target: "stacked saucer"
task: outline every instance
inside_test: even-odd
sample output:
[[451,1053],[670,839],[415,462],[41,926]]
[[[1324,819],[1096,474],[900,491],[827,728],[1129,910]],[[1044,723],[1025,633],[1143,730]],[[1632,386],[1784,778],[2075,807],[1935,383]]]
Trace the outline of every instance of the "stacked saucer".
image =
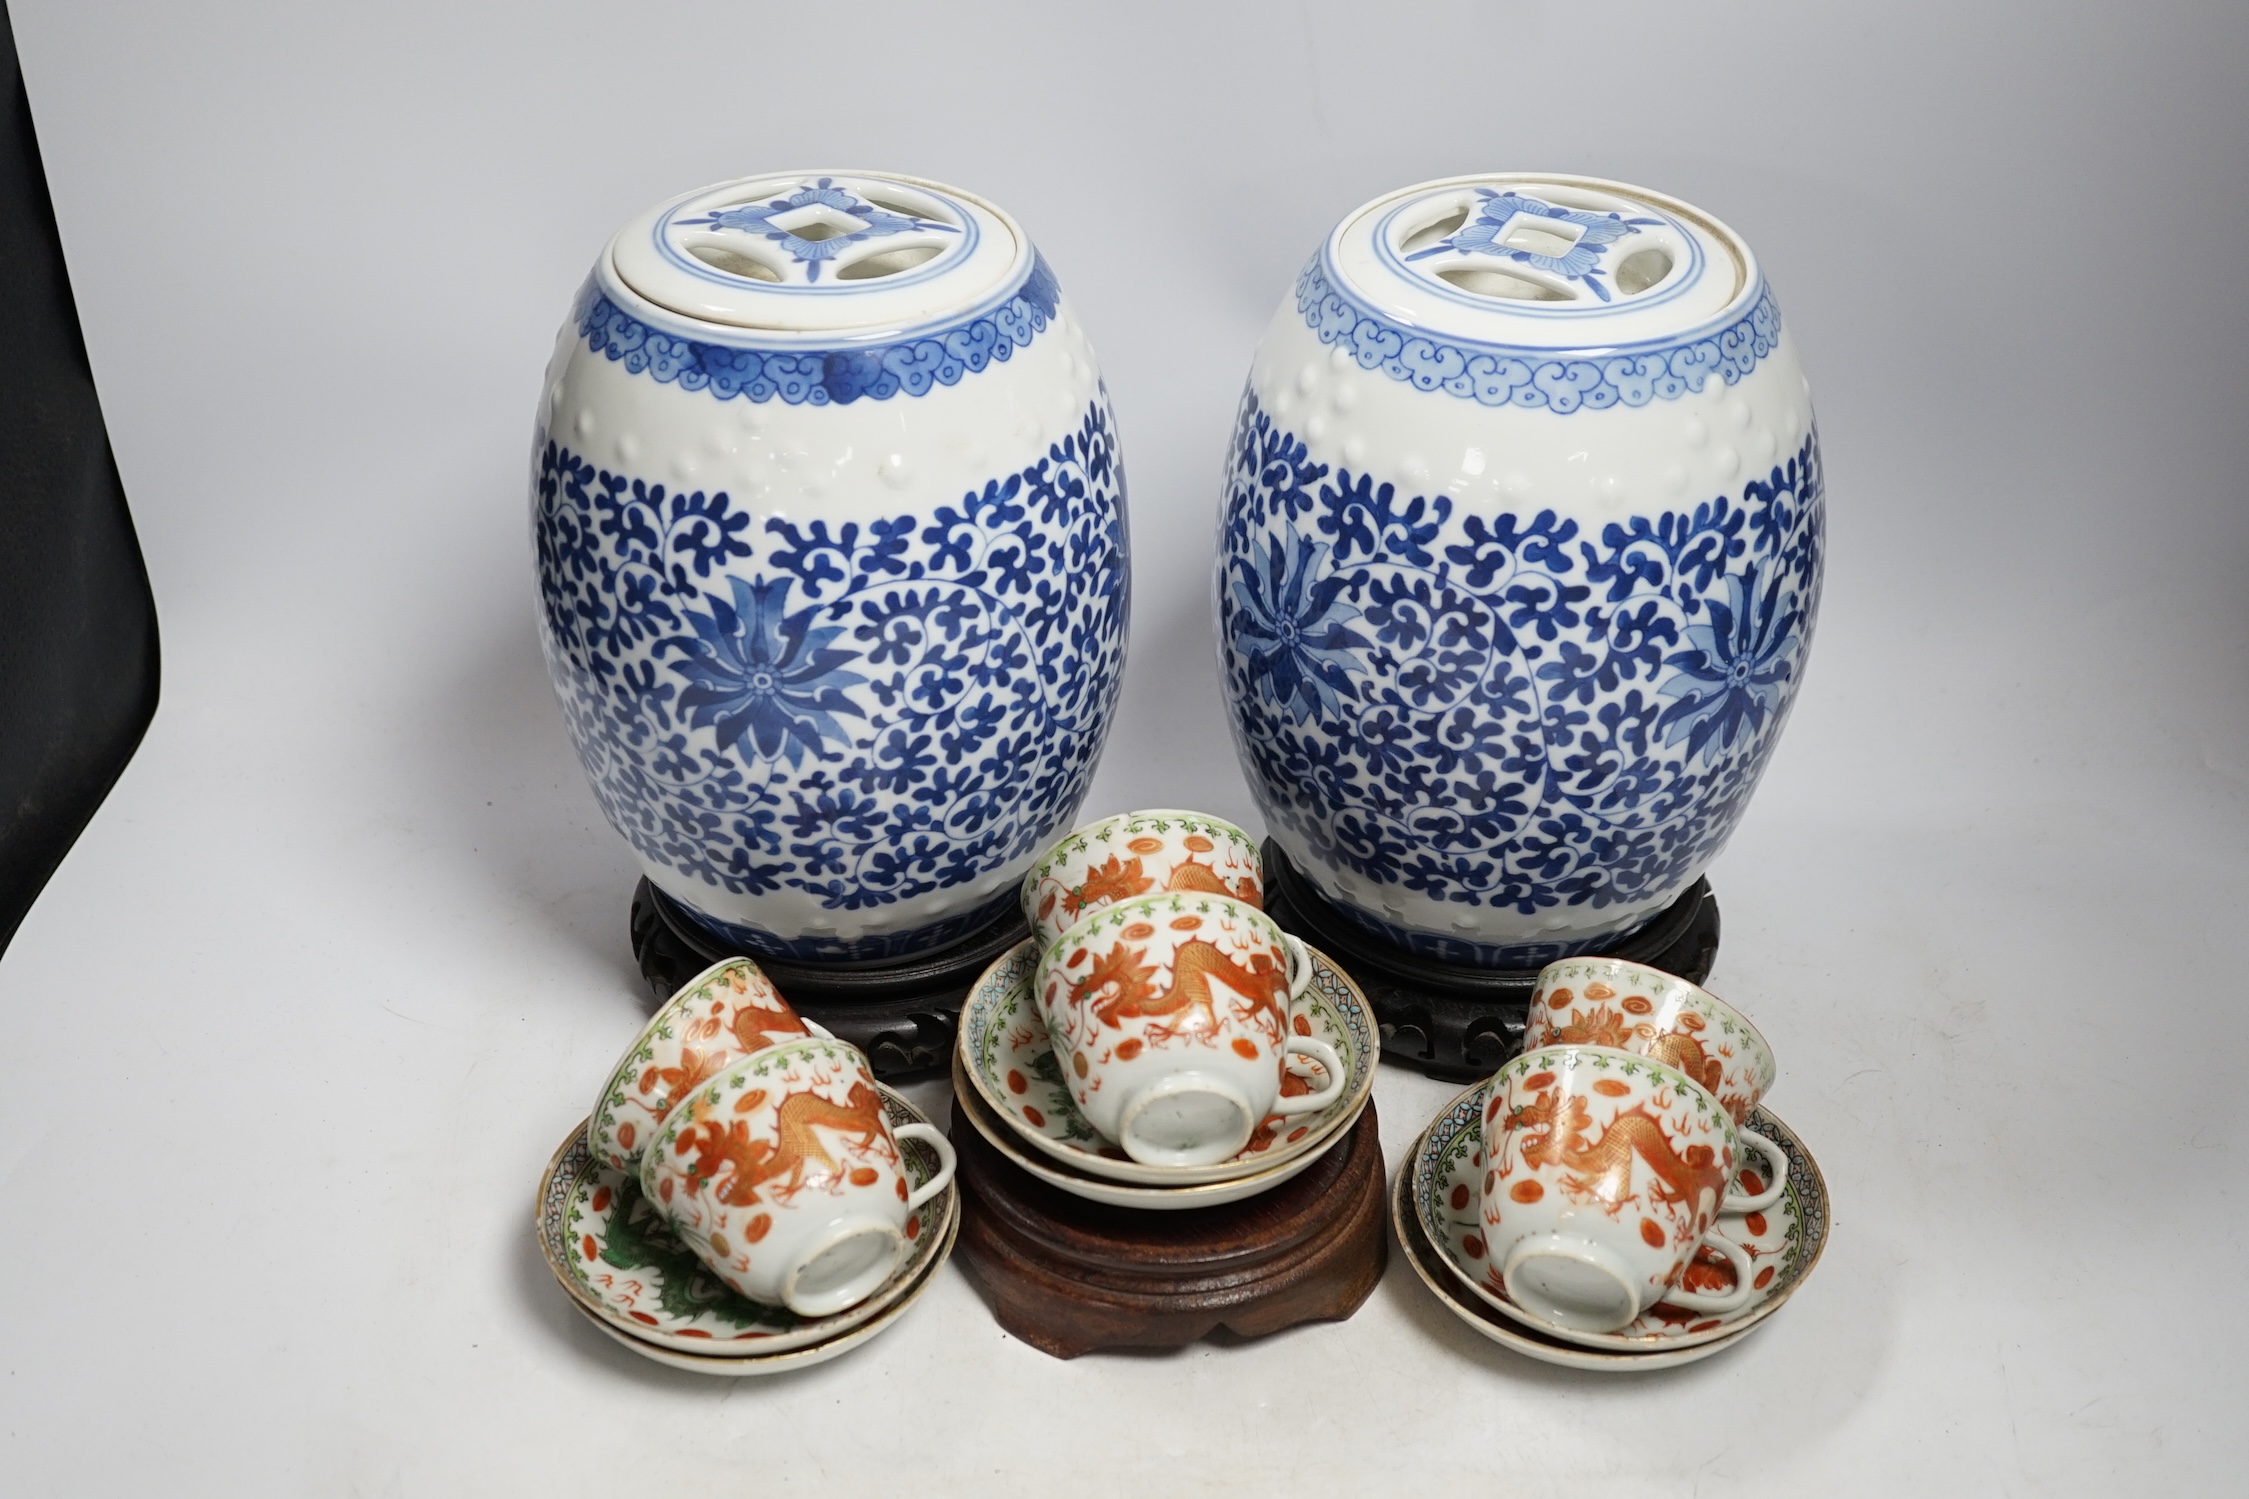
[[664,1005],[618,1062],[588,1118],[557,1148],[540,1182],[533,1222],[548,1266],[579,1312],[616,1342],[669,1367],[724,1377],[753,1377],[819,1363],[865,1343],[895,1322],[922,1295],[954,1245],[960,1213],[951,1143],[910,1102],[876,1081],[863,1054],[800,1018],[748,959],[730,959],[701,974]]
[[1775,1074],[1769,1047],[1737,1010],[1678,977],[1613,959],[1574,959],[1548,966],[1532,1003],[1526,1052],[1451,1100],[1416,1141],[1392,1186],[1392,1223],[1416,1273],[1441,1301],[1476,1332],[1539,1361],[1609,1372],[1644,1371],[1697,1361],[1738,1343],[1781,1306],[1816,1266],[1829,1232],[1827,1185],[1799,1136],[1760,1103]]
[[[1704,1359],[1738,1342],[1779,1308],[1813,1270],[1827,1242],[1829,1205],[1826,1185],[1814,1160],[1795,1133],[1765,1108],[1752,1115],[1757,1130],[1787,1154],[1789,1169],[1783,1196],[1762,1212],[1719,1214],[1718,1230],[1743,1248],[1755,1266],[1752,1300],[1735,1312],[1694,1314],[1660,1303],[1623,1330],[1601,1334],[1560,1328],[1531,1315],[1510,1300],[1484,1250],[1475,1181],[1483,1172],[1483,1129],[1490,1083],[1475,1084],[1452,1099],[1412,1147],[1392,1189],[1392,1225],[1417,1275],[1448,1309],[1479,1334],[1542,1362],[1606,1372],[1651,1371]],[[1682,1277],[1690,1287],[1728,1284],[1731,1272],[1717,1255],[1704,1250]],[[1745,1194],[1760,1194],[1766,1187],[1757,1163],[1741,1170],[1734,1185]]]
[[[689,1371],[727,1377],[753,1377],[821,1363],[857,1347],[890,1327],[926,1290],[952,1249],[959,1219],[958,1192],[949,1186],[910,1217],[904,1230],[910,1248],[874,1293],[840,1313],[807,1319],[782,1306],[753,1301],[724,1284],[685,1246],[641,1190],[637,1173],[606,1166],[591,1156],[584,1124],[563,1141],[540,1180],[534,1227],[549,1267],[580,1313],[611,1338],[653,1361]],[[924,1141],[900,1141],[908,1180],[918,1187],[939,1171],[938,1153]],[[886,1116],[894,1127],[929,1121],[903,1097],[878,1084]]]
[[[1294,1035],[1328,1043],[1346,1073],[1335,1100],[1316,1113],[1266,1117],[1239,1153],[1211,1165],[1177,1166],[1136,1162],[1097,1132],[1076,1106],[1031,987],[1039,956],[1035,938],[1002,955],[978,980],[963,1005],[953,1069],[956,1113],[1014,1165],[1065,1192],[1099,1203],[1136,1209],[1179,1210],[1234,1202],[1260,1194],[1298,1175],[1347,1138],[1370,1098],[1380,1042],[1366,998],[1344,972],[1316,950],[1307,950],[1314,966],[1311,981],[1289,1008],[1288,1025]],[[1318,1093],[1327,1087],[1323,1062],[1291,1057],[1284,1094]]]

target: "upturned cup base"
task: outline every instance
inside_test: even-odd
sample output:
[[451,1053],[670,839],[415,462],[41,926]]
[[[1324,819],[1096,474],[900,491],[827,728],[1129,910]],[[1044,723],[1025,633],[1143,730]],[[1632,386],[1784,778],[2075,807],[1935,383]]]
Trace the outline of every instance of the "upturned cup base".
[[[1260,851],[1267,887],[1265,911],[1284,929],[1325,952],[1366,993],[1380,1024],[1384,1060],[1402,1063],[1438,1078],[1466,1082],[1486,1077],[1520,1050],[1526,1015],[1541,968],[1499,969],[1437,961],[1394,946],[1335,909],[1293,865],[1277,842],[1267,838]],[[1635,931],[1621,936],[1595,955],[1637,962],[1700,983],[1712,969],[1720,939],[1719,907],[1706,879],[1698,879],[1672,904]]]
[[1121,1145],[1133,1159],[1147,1165],[1191,1167],[1212,1165],[1232,1158],[1245,1147],[1258,1121],[1247,1102],[1233,1089],[1203,1073],[1178,1073],[1146,1088],[1127,1105],[1121,1121]]
[[782,1299],[799,1316],[814,1317],[830,1315],[856,1305],[877,1289],[889,1278],[903,1243],[897,1230],[888,1224],[863,1220],[841,1223],[790,1276]]
[[750,957],[798,1012],[866,1053],[877,1076],[889,1083],[944,1072],[954,1046],[959,1010],[971,986],[991,962],[1030,935],[1027,920],[1011,902],[983,927],[943,949],[902,958],[866,961],[808,962],[724,949],[670,898],[644,878],[638,883],[631,901],[631,943],[640,970],[658,1003],[716,962],[735,957]]
[[1630,1268],[1617,1255],[1598,1243],[1569,1234],[1549,1233],[1527,1238],[1510,1252],[1502,1273],[1509,1298],[1531,1314],[1559,1327],[1588,1332],[1608,1332],[1629,1325],[1641,1310],[1638,1290]]

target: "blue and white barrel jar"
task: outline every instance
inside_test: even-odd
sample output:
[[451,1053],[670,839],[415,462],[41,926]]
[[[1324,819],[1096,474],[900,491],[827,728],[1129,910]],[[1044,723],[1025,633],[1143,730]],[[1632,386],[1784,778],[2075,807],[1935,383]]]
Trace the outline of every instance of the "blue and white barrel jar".
[[1587,178],[1501,174],[1430,182],[1382,196],[1343,219],[1308,265],[1259,346],[1242,403],[1226,481],[1217,583],[1222,664],[1237,746],[1272,835],[1313,884],[1351,918],[1408,950],[1443,961],[1517,968],[1599,948],[1644,923],[1685,892],[1729,838],[1766,766],[1801,681],[1821,588],[1825,507],[1809,385],[1758,263],[1738,234],[1694,207],[1633,186]]
[[752,953],[811,960],[871,960],[932,950],[972,932],[1006,908],[1033,858],[1072,823],[1110,724],[1120,682],[1130,594],[1125,493],[1114,418],[1092,351],[1041,256],[1012,217],[968,192],[904,176],[814,171],[744,179],[686,194],[635,218],[604,250],[561,330],[539,411],[531,488],[544,650],[571,734],[604,813],[631,843],[648,878],[721,942]]

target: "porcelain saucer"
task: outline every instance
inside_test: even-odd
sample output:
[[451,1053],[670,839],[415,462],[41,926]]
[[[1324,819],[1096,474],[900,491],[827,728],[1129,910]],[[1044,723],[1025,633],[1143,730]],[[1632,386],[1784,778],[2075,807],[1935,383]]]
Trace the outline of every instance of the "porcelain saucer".
[[[1756,1267],[1753,1298],[1739,1310],[1722,1314],[1692,1313],[1661,1303],[1617,1333],[1598,1333],[1559,1329],[1516,1306],[1505,1294],[1497,1269],[1486,1258],[1479,1207],[1484,1162],[1482,1130],[1489,1085],[1480,1083],[1458,1094],[1431,1123],[1403,1171],[1415,1220],[1457,1284],[1515,1323],[1582,1347],[1637,1354],[1681,1350],[1738,1336],[1771,1315],[1809,1275],[1825,1247],[1830,1215],[1824,1179],[1799,1137],[1767,1109],[1755,1110],[1749,1124],[1780,1147],[1790,1161],[1789,1179],[1783,1197],[1765,1212],[1720,1214],[1716,1229],[1743,1248]],[[1689,1288],[1717,1292],[1731,1288],[1732,1272],[1716,1254],[1705,1250],[1685,1271]],[[1760,1192],[1766,1185],[1749,1165],[1736,1177],[1738,1191]]]
[[947,1213],[941,1233],[931,1233],[935,1252],[924,1260],[918,1274],[876,1315],[821,1341],[787,1350],[745,1355],[717,1356],[657,1345],[593,1313],[581,1301],[572,1303],[577,1312],[605,1335],[643,1357],[676,1370],[723,1378],[759,1377],[793,1371],[826,1362],[867,1343],[894,1324],[928,1290],[951,1251],[960,1226],[958,1210]]
[[1439,1302],[1476,1333],[1517,1353],[1547,1364],[1605,1373],[1647,1372],[1696,1362],[1712,1356],[1748,1334],[1747,1330],[1686,1348],[1637,1352],[1618,1352],[1582,1347],[1503,1317],[1472,1296],[1463,1293],[1443,1250],[1430,1243],[1412,1207],[1412,1164],[1426,1143],[1426,1133],[1416,1144],[1393,1181],[1389,1198],[1392,1226],[1410,1267]]
[[[1315,964],[1312,982],[1292,1008],[1289,1022],[1296,1033],[1332,1044],[1349,1073],[1340,1097],[1323,1111],[1290,1119],[1269,1116],[1242,1152],[1227,1161],[1204,1167],[1161,1167],[1133,1161],[1089,1125],[1073,1104],[1031,989],[1037,958],[1036,940],[1027,940],[994,962],[971,989],[960,1014],[958,1054],[960,1068],[991,1116],[1045,1156],[1091,1176],[1144,1187],[1175,1188],[1241,1179],[1305,1156],[1339,1140],[1371,1094],[1380,1045],[1371,1008],[1355,984],[1326,956],[1308,947]],[[1319,1062],[1302,1059],[1303,1076],[1316,1088],[1323,1079]]]
[[[910,1295],[934,1260],[941,1259],[958,1209],[958,1190],[946,1189],[907,1222],[909,1248],[888,1280],[864,1301],[837,1314],[813,1319],[743,1297],[708,1272],[677,1238],[641,1192],[636,1176],[603,1165],[590,1154],[582,1127],[555,1152],[542,1179],[535,1207],[535,1228],[550,1269],[577,1305],[604,1324],[647,1344],[703,1359],[765,1357],[828,1342],[880,1316]],[[908,1177],[917,1187],[940,1167],[936,1152],[924,1141],[900,1141]],[[892,1126],[928,1120],[898,1094],[877,1084]]]
[[1240,1201],[1278,1186],[1303,1172],[1349,1136],[1347,1131],[1335,1132],[1311,1148],[1275,1167],[1226,1181],[1166,1187],[1139,1186],[1100,1178],[1042,1158],[1022,1147],[1011,1130],[997,1121],[964,1076],[957,1053],[953,1064],[954,1110],[1013,1165],[1061,1190],[1098,1203],[1132,1209],[1172,1211],[1214,1206]]

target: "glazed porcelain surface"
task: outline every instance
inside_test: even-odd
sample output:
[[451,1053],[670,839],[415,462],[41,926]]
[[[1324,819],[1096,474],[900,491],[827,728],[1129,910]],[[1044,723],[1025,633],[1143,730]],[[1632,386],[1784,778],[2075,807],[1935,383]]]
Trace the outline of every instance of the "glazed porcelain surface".
[[[721,1279],[752,1300],[786,1305],[801,1316],[822,1316],[854,1306],[888,1278],[912,1241],[903,1232],[918,1208],[949,1186],[954,1165],[950,1144],[928,1123],[892,1126],[865,1056],[844,1042],[808,1037],[738,1059],[674,1108],[639,1163],[642,1189],[671,1223],[675,1234]],[[900,1145],[908,1137],[927,1141],[942,1160],[935,1176],[916,1185],[906,1169]]]
[[1524,1049],[1573,1044],[1617,1048],[1644,1055],[1677,1068],[1714,1095],[1737,1124],[1745,1124],[1777,1077],[1777,1066],[1769,1044],[1745,1015],[1713,994],[1675,975],[1613,958],[1561,960],[1542,970],[1527,1013]]
[[731,1357],[710,1355],[648,1340],[598,1316],[577,1303],[577,1309],[594,1327],[631,1351],[654,1362],[683,1371],[721,1378],[759,1377],[801,1369],[829,1361],[867,1343],[895,1324],[928,1289],[958,1236],[959,1214],[949,1212],[941,1231],[931,1232],[934,1248],[928,1263],[900,1285],[898,1294],[857,1324],[834,1332],[823,1339],[789,1349]]
[[[962,1070],[993,1118],[1005,1124],[1020,1140],[1057,1162],[1107,1180],[1147,1187],[1176,1187],[1239,1179],[1307,1155],[1340,1138],[1370,1098],[1380,1046],[1371,1007],[1352,981],[1317,949],[1309,949],[1313,979],[1288,1013],[1291,1033],[1323,1040],[1335,1050],[1345,1077],[1337,1100],[1308,1118],[1267,1117],[1235,1158],[1206,1167],[1158,1167],[1135,1162],[1099,1134],[1079,1111],[1031,987],[1036,967],[1034,939],[1001,956],[980,978],[964,1002],[956,1047]],[[1280,1085],[1291,1097],[1307,1093],[1326,1080],[1326,1068],[1314,1060],[1295,1061]]]
[[[649,1344],[706,1357],[764,1356],[831,1340],[893,1306],[933,1266],[957,1209],[957,1196],[949,1187],[908,1220],[904,1230],[911,1248],[884,1284],[859,1304],[827,1317],[803,1318],[780,1305],[750,1300],[723,1283],[677,1238],[666,1218],[643,1194],[636,1174],[607,1166],[591,1154],[582,1128],[559,1148],[542,1179],[534,1213],[542,1253],[559,1284],[588,1315]],[[942,1163],[935,1149],[910,1139],[902,1148],[908,1179],[917,1187],[934,1178]],[[894,1128],[929,1121],[901,1096],[880,1088],[885,1112]]]
[[539,407],[531,492],[544,650],[574,743],[606,815],[634,847],[646,875],[728,945],[795,959],[869,959],[910,954],[962,936],[1006,905],[1036,854],[1071,824],[1109,726],[1121,675],[1129,590],[1124,482],[1113,415],[1091,351],[1046,265],[1015,221],[970,193],[882,174],[801,173],[742,180],[682,196],[629,224],[605,250],[561,330]]
[[1412,1271],[1438,1302],[1475,1333],[1514,1352],[1543,1363],[1601,1373],[1649,1372],[1702,1360],[1730,1346],[1748,1333],[1747,1327],[1695,1345],[1620,1351],[1582,1346],[1531,1325],[1498,1315],[1475,1297],[1462,1294],[1457,1272],[1446,1252],[1433,1243],[1414,1212],[1412,1164],[1427,1146],[1426,1131],[1409,1151],[1405,1167],[1395,1173],[1390,1190],[1390,1213],[1394,1232]]
[[1113,902],[1159,891],[1192,891],[1228,895],[1254,906],[1263,907],[1263,879],[1256,841],[1235,825],[1199,812],[1152,810],[1115,815],[1071,832],[1044,855],[1024,879],[1024,912],[1043,942],[1053,942],[1078,921]]
[[1751,1269],[1739,1248],[1712,1231],[1738,1163],[1736,1127],[1710,1095],[1676,1070],[1632,1053],[1593,1047],[1553,1047],[1524,1053],[1493,1075],[1485,1118],[1485,1171],[1480,1187],[1483,1236],[1510,1300],[1559,1326],[1595,1331],[1621,1329],[1660,1301],[1712,1312],[1735,1309],[1750,1293],[1745,1285],[1707,1293],[1681,1284],[1681,1273],[1703,1248],[1721,1253],[1744,1281]]
[[1140,1186],[1114,1181],[1066,1166],[1026,1148],[1012,1129],[995,1119],[964,1072],[956,1052],[953,1068],[955,1116],[966,1120],[980,1136],[1017,1168],[1063,1191],[1094,1202],[1137,1210],[1176,1211],[1233,1203],[1268,1191],[1295,1177],[1349,1137],[1349,1131],[1331,1132],[1297,1156],[1248,1175],[1195,1185]]
[[726,959],[694,978],[661,1007],[622,1057],[603,1090],[588,1124],[588,1142],[596,1157],[613,1168],[633,1167],[671,1106],[741,1055],[810,1033],[807,1026],[751,960]]
[[[1290,1030],[1289,1007],[1311,982],[1309,951],[1256,907],[1221,894],[1173,893],[1133,898],[1095,911],[1053,942],[1041,957],[1032,988],[1079,1111],[1096,1130],[1143,1164],[1194,1168],[1235,1158],[1268,1115],[1294,1116],[1322,1109],[1341,1086],[1336,1057],[1323,1041]],[[1324,1063],[1322,1085],[1300,1096],[1281,1092],[1291,1054]]]
[[1221,660],[1240,758],[1273,835],[1326,897],[1370,929],[1429,958],[1531,968],[1630,930],[1679,896],[1725,844],[1767,762],[1799,685],[1820,595],[1826,510],[1808,384],[1763,272],[1739,236],[1696,209],[1646,190],[1590,179],[1501,174],[1427,183],[1379,198],[1344,219],[1307,266],[1259,346],[1238,415],[1221,516],[1217,587]]
[[[1826,1183],[1803,1141],[1776,1116],[1761,1108],[1753,1117],[1759,1129],[1782,1149],[1789,1164],[1781,1197],[1766,1211],[1721,1212],[1716,1227],[1752,1262],[1751,1296],[1743,1307],[1724,1313],[1701,1313],[1659,1302],[1626,1327],[1606,1333],[1556,1327],[1516,1305],[1509,1297],[1485,1239],[1479,1211],[1490,1083],[1463,1090],[1438,1114],[1399,1173],[1420,1231],[1437,1250],[1449,1277],[1492,1311],[1541,1335],[1591,1349],[1635,1355],[1729,1341],[1775,1312],[1812,1271],[1825,1247],[1830,1221]],[[1698,1254],[1681,1276],[1690,1288],[1719,1291],[1733,1284],[1733,1270],[1716,1254]],[[1755,1164],[1742,1166],[1735,1184],[1753,1195],[1768,1186]]]

